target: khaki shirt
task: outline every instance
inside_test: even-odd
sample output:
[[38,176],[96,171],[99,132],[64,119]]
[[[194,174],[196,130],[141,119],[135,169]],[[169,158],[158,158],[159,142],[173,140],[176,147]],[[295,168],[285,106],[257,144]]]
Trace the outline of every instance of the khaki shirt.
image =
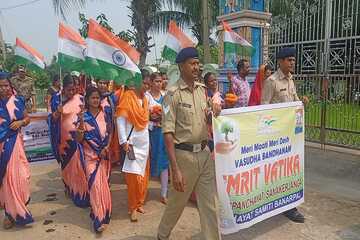
[[296,92],[296,88],[291,74],[287,76],[283,74],[283,73],[279,68],[274,74],[264,81],[264,85],[262,89],[261,98],[261,104],[269,104],[289,102],[295,101],[299,101],[299,99]]
[[31,98],[34,96],[35,96],[34,84],[34,80],[31,78],[26,76],[23,80],[19,76],[15,76],[10,79],[11,83],[17,94],[24,97],[26,101],[26,106],[28,111],[30,111],[32,107],[33,103]]
[[165,96],[163,104],[162,129],[163,133],[174,133],[175,144],[183,143],[198,144],[207,139],[208,134],[207,129],[206,117],[207,105],[206,88],[204,84],[198,82],[194,82],[194,89],[192,93],[187,84],[181,79],[180,79],[176,85],[170,88]]
[[23,79],[17,76],[15,76],[11,78],[11,83],[15,90],[16,90],[18,96],[19,95],[24,96],[26,100],[27,100],[33,96],[35,95],[34,86],[34,82],[32,78],[28,77],[26,77]]

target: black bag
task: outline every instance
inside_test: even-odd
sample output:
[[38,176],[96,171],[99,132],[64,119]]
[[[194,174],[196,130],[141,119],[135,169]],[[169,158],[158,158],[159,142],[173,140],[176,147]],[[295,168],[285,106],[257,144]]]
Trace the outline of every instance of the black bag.
[[[122,149],[120,151],[120,161],[122,164],[125,160],[125,158],[127,153],[129,160],[136,160],[135,155],[133,148],[133,146],[129,144],[128,147],[129,147],[128,150],[130,151],[126,152]],[[134,125],[131,129],[131,130],[127,138],[127,140],[128,142],[130,138],[134,129]]]
[[128,150],[127,155],[129,160],[136,160],[135,154],[134,152],[133,145],[128,144],[130,145],[128,145]]

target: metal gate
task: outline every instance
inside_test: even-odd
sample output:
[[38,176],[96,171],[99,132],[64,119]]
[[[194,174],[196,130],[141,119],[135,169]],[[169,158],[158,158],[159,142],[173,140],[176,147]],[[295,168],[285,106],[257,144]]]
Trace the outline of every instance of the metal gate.
[[306,129],[306,139],[324,144],[338,145],[353,148],[360,149],[360,0],[314,0],[311,5],[299,6],[294,6],[292,16],[285,18],[274,18],[269,32],[269,56],[268,63],[276,69],[276,54],[279,49],[285,46],[294,46],[297,50],[297,62],[295,78],[299,95],[309,97],[310,103],[305,107]]

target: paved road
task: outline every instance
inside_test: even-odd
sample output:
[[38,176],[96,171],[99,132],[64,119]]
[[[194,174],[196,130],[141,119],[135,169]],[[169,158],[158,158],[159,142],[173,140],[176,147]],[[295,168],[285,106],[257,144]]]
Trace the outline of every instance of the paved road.
[[[305,180],[306,188],[305,192],[306,202],[300,207],[300,211],[304,213],[307,219],[305,224],[297,224],[290,222],[283,216],[276,216],[239,233],[222,237],[226,240],[299,240],[360,240],[360,156],[344,154],[310,148],[306,148],[306,173]],[[116,240],[120,239],[133,240],[155,240],[156,229],[164,208],[158,201],[159,185],[156,181],[152,181],[150,185],[148,201],[145,207],[147,213],[141,216],[138,223],[130,223],[127,216],[126,188],[119,173],[115,172],[112,177],[113,213],[111,224],[105,233],[101,236],[96,236],[90,229],[89,210],[74,207],[70,201],[64,198],[58,167],[56,163],[32,165],[32,200],[30,208],[36,220],[33,225],[24,229],[17,228],[7,231],[0,228],[0,240],[33,239],[97,239]],[[195,206],[189,204],[173,233],[172,238],[176,240],[195,239],[200,239],[199,219]],[[57,194],[56,201],[46,201],[47,195],[53,193]],[[54,221],[44,226],[45,220]]]

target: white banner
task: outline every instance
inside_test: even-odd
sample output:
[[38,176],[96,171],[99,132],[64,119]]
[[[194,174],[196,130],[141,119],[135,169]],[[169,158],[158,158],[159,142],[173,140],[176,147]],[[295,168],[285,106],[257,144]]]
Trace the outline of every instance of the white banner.
[[304,202],[304,110],[301,102],[286,103],[243,108],[223,110],[221,116],[213,119],[216,172],[217,185],[220,202],[221,233],[230,234],[251,226],[256,223],[295,207]]
[[47,119],[48,113],[35,113],[30,115],[31,121],[29,125],[23,128],[22,131],[24,138],[24,142],[26,155],[29,162],[34,162],[50,160],[55,160],[51,149],[51,145],[49,135],[49,128],[47,123]]

